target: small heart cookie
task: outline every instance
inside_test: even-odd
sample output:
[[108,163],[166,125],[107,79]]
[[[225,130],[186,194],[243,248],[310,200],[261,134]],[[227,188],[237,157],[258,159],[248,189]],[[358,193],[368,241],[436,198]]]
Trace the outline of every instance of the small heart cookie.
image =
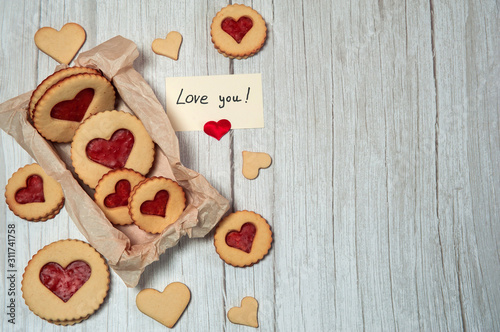
[[156,54],[166,56],[174,60],[178,60],[178,54],[180,46],[182,42],[182,36],[179,32],[175,31],[170,31],[167,35],[165,39],[155,39],[152,44],[152,49]]
[[268,168],[271,164],[272,160],[269,154],[261,152],[256,152],[244,151],[242,152],[243,158],[243,165],[242,172],[244,176],[248,179],[254,179],[258,176],[260,168]]
[[229,310],[227,314],[228,319],[233,323],[236,324],[244,325],[257,328],[259,326],[257,316],[258,307],[258,303],[256,299],[249,296],[242,299],[241,303],[241,307],[234,307]]
[[185,284],[178,282],[173,282],[166,287],[162,293],[154,289],[145,289],[139,292],[136,298],[136,304],[139,310],[146,315],[154,319],[167,327],[172,328],[176,323],[189,303],[191,294],[189,289]]
[[67,23],[58,31],[50,27],[43,27],[36,32],[34,38],[36,46],[42,51],[60,63],[69,64],[86,40],[86,34],[84,29],[79,25],[75,23]]

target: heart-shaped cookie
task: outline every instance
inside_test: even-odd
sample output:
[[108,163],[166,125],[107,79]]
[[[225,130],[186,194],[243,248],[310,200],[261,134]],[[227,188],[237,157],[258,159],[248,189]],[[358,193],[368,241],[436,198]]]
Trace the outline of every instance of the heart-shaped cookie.
[[241,303],[241,307],[234,307],[229,310],[227,314],[228,319],[233,323],[236,324],[244,325],[257,328],[259,326],[257,316],[258,307],[258,303],[256,299],[252,297],[247,296],[242,299]]
[[207,122],[204,126],[204,132],[208,135],[213,137],[219,140],[231,129],[231,122],[226,119],[222,119],[217,122],[213,121],[211,121]]
[[69,64],[74,57],[85,42],[86,36],[85,30],[79,25],[75,23],[67,23],[58,31],[50,27],[43,27],[36,32],[34,38],[36,46],[42,51],[60,63]]
[[170,328],[174,326],[182,314],[189,303],[191,294],[189,289],[185,284],[178,282],[175,282],[168,284],[162,293],[154,289],[145,289],[139,292],[136,298],[136,305],[141,312]]
[[166,56],[174,60],[178,60],[178,54],[180,46],[182,42],[182,36],[179,32],[175,31],[170,31],[167,35],[165,39],[158,38],[153,41],[152,45],[152,49],[156,54]]
[[272,160],[269,154],[261,152],[256,152],[244,151],[242,152],[243,158],[243,163],[242,172],[246,179],[255,179],[258,175],[260,169],[267,168],[271,165]]

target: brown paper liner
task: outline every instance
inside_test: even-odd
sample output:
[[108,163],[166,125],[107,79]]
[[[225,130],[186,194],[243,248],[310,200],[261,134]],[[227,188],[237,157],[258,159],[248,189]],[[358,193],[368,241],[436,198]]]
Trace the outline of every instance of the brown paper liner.
[[[180,218],[161,234],[155,235],[143,231],[134,225],[113,227],[93,200],[93,190],[82,183],[74,173],[70,157],[70,143],[52,143],[45,140],[27,120],[28,105],[32,90],[0,104],[0,127],[17,141],[42,167],[46,173],[61,183],[65,196],[65,208],[76,226],[91,245],[95,248],[107,259],[110,266],[120,277],[128,287],[134,287],[138,284],[141,274],[148,265],[157,260],[165,250],[176,245],[182,236],[203,237],[213,228],[229,208],[229,202],[214,189],[202,175],[181,165],[178,140],[163,107],[146,81],[133,67],[133,62],[139,55],[136,45],[130,40],[117,36],[80,55],[75,62],[75,66],[84,66],[101,70],[104,76],[112,81],[120,97],[116,109],[133,113],[141,120],[158,148],[154,166],[148,176],[163,176],[177,181],[183,188],[186,194],[187,206]],[[60,65],[55,69],[60,69],[66,65]]]

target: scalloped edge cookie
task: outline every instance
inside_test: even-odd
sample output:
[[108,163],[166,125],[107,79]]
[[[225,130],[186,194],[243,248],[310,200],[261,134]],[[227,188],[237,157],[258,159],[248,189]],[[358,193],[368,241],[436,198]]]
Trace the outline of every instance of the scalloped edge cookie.
[[[54,324],[71,325],[86,319],[100,307],[107,295],[109,288],[110,278],[109,269],[103,257],[89,244],[79,240],[69,239],[54,242],[40,249],[29,261],[24,271],[21,286],[22,295],[28,308],[36,315]],[[81,287],[66,303],[48,289],[40,280],[40,271],[44,265],[50,262],[58,263],[64,268],[72,262],[79,260],[86,262],[91,267],[91,274],[89,278]]]
[[[114,87],[103,75],[83,73],[70,76],[59,81],[48,89],[46,91],[36,104],[33,113],[33,122],[35,127],[42,136],[48,140],[55,142],[64,143],[71,142],[77,129],[88,117],[99,112],[114,109],[115,99],[116,99]],[[91,88],[95,91],[93,97],[81,121],[71,121],[53,118],[51,112],[54,106],[61,102],[74,99],[80,91]]]
[[129,214],[128,201],[127,199],[127,204],[128,205],[110,208],[105,205],[105,199],[111,194],[116,193],[116,186],[119,181],[126,180],[130,183],[130,195],[135,186],[145,179],[143,175],[131,169],[115,169],[117,170],[112,170],[105,174],[99,181],[95,189],[94,200],[104,213],[110,222],[116,225],[124,225],[134,223]]
[[[47,175],[41,166],[35,163],[20,168],[10,178],[5,188],[5,194],[6,202],[10,210],[18,217],[31,221],[45,221],[54,218],[60,211],[64,204],[64,194],[61,185],[51,177]],[[26,180],[33,175],[37,175],[41,177],[43,181],[43,187],[45,202],[37,202],[21,204],[16,201],[15,196],[18,190],[26,187]]]
[[[211,37],[215,48],[222,54],[227,57],[239,59],[247,58],[256,54],[263,46],[267,37],[267,29],[265,21],[261,15],[252,8],[241,4],[233,4],[225,7],[220,10],[212,20],[211,29]],[[239,44],[236,40],[222,29],[221,25],[224,19],[228,18],[232,18],[237,21],[241,17],[249,17],[252,21],[253,25],[243,38]]]
[[[250,266],[260,261],[267,254],[271,247],[272,241],[272,232],[268,223],[261,215],[251,211],[244,210],[232,213],[225,217],[217,226],[214,237],[214,243],[216,251],[222,260],[231,265],[237,267],[243,267]],[[248,253],[237,248],[231,247],[226,243],[226,237],[229,232],[234,231],[240,231],[243,224],[251,222],[256,228],[256,233],[252,243],[251,251]]]
[[43,80],[32,93],[30,100],[28,114],[31,119],[33,118],[33,113],[36,105],[39,100],[45,93],[48,89],[61,80],[70,76],[83,73],[87,73],[100,75],[99,71],[95,69],[86,67],[69,67],[60,70],[54,73]]
[[86,151],[87,144],[92,140],[98,138],[109,140],[112,135],[119,129],[126,129],[132,132],[134,136],[134,144],[124,167],[135,170],[143,175],[147,175],[153,164],[155,153],[155,145],[141,121],[135,115],[121,111],[112,110],[98,113],[90,117],[80,125],[75,134],[71,147],[71,159],[75,171],[82,181],[90,187],[95,188],[98,182],[104,174],[108,173],[112,169],[93,161],[88,158]]
[[[160,233],[177,220],[183,212],[186,206],[186,197],[183,188],[176,182],[170,179],[163,177],[152,177],[144,180],[135,187],[130,195],[128,204],[130,216],[136,225],[143,230],[155,234]],[[149,200],[153,200],[158,192],[163,190],[167,190],[169,194],[169,198],[166,206],[165,217],[153,215],[146,215],[141,212],[141,207],[143,203]]]

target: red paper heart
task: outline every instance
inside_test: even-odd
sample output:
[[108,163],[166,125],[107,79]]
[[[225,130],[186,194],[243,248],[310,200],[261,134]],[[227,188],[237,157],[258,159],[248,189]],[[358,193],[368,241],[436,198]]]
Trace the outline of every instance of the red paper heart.
[[79,122],[82,120],[89,106],[93,99],[94,95],[94,89],[90,88],[85,88],[87,89],[82,90],[76,95],[74,99],[62,101],[55,105],[52,109],[50,114],[52,118],[63,120]]
[[204,126],[204,132],[208,135],[213,137],[219,140],[231,129],[231,124],[229,120],[223,119],[217,122],[213,121],[211,121],[207,122]]
[[226,18],[222,21],[221,25],[221,29],[233,37],[237,43],[240,43],[243,38],[246,34],[253,26],[253,21],[248,17],[240,17],[237,22],[232,18]]
[[156,193],[154,200],[146,201],[141,204],[140,210],[142,214],[153,215],[162,216],[160,217],[165,217],[166,211],[166,206],[168,202],[169,197],[169,193],[165,190],[161,190]]
[[117,182],[115,186],[115,192],[105,197],[104,201],[104,205],[108,208],[114,208],[128,205],[128,199],[130,195],[131,190],[131,186],[128,180],[123,179]]
[[118,168],[122,168],[125,166],[134,144],[134,136],[128,129],[120,129],[115,131],[109,140],[98,138],[91,140],[86,147],[86,153],[89,159],[104,166],[114,169]]
[[254,224],[248,222],[243,224],[239,232],[237,231],[230,231],[226,236],[225,240],[227,245],[231,247],[239,249],[247,253],[250,253],[254,238],[257,230]]
[[27,187],[19,189],[15,194],[15,199],[17,203],[22,204],[38,202],[45,202],[44,196],[43,185],[43,180],[40,176],[36,175],[31,175],[26,179],[26,183]]
[[44,265],[40,271],[39,277],[42,284],[46,287],[63,301],[66,302],[81,288],[90,277],[91,273],[91,268],[86,262],[78,260],[80,261],[74,261],[65,268],[54,262],[50,262]]

